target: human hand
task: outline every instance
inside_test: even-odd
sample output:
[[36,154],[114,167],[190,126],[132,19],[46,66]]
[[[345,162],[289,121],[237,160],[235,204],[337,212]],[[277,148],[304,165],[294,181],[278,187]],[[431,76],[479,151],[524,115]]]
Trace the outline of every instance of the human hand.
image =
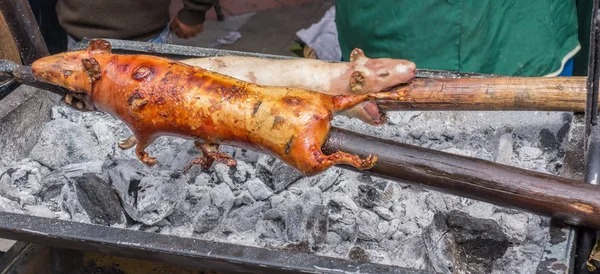
[[176,16],[175,19],[171,22],[170,26],[170,30],[175,33],[178,37],[186,39],[191,38],[196,36],[204,30],[203,25],[204,24],[197,25],[193,25],[193,26],[182,23]]

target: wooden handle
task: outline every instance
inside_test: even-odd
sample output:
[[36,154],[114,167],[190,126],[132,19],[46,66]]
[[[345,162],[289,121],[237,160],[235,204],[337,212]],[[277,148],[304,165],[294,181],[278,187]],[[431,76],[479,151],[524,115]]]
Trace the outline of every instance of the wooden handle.
[[18,64],[21,64],[21,60],[19,52],[5,20],[4,16],[0,12],[0,59],[13,61]]
[[400,102],[396,101],[378,101],[382,109],[390,111],[397,110],[496,110],[500,111],[515,110],[548,111],[584,112],[586,105],[586,87],[587,77],[501,77],[499,78],[456,78],[440,79],[418,78],[409,84],[399,88],[408,91],[407,101]]
[[337,128],[332,128],[327,141],[323,147],[323,151],[328,154],[339,151],[365,156],[371,154],[378,155],[377,164],[370,170],[357,170],[349,166],[341,166],[355,171],[389,179],[418,184],[440,191],[491,203],[502,206],[520,209],[541,215],[559,219],[569,224],[600,229],[600,186],[588,184],[584,182],[499,164],[475,158],[457,155],[368,136]]

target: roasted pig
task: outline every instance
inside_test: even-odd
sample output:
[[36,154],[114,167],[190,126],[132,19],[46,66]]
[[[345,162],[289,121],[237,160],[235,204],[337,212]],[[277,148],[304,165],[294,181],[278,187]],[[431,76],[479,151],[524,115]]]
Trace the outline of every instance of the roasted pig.
[[67,52],[42,58],[32,64],[33,75],[39,80],[63,87],[71,92],[63,100],[80,109],[106,112],[124,121],[134,134],[123,147],[135,147],[136,154],[143,163],[152,167],[158,161],[145,152],[145,148],[158,137],[168,135],[194,140],[204,154],[189,165],[199,164],[206,168],[216,161],[235,166],[235,160],[219,150],[219,144],[235,146],[271,154],[307,175],[314,175],[336,164],[346,164],[361,169],[368,169],[376,163],[377,156],[373,155],[363,158],[340,151],[326,156],[321,149],[327,137],[333,115],[365,102],[377,100],[405,100],[406,91],[379,92],[357,95],[331,95],[297,88],[283,87],[269,87],[246,82],[235,78],[165,58],[147,55],[126,55],[112,54],[110,43],[104,40],[92,40],[87,50]]

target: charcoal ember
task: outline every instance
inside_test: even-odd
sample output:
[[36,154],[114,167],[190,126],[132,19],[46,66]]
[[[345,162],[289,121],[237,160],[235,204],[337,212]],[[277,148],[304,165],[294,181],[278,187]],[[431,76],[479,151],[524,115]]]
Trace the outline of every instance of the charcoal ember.
[[304,229],[305,211],[304,207],[300,204],[296,204],[288,209],[285,220],[286,232],[285,231],[288,241],[297,242],[301,242],[304,238]]
[[17,202],[21,204],[28,204],[32,205],[37,203],[37,195],[43,187],[42,182],[42,178],[49,170],[37,162],[30,159],[25,159],[13,165],[0,170],[0,195]]
[[73,182],[77,178],[82,177],[86,173],[101,175],[102,169],[103,161],[92,161],[83,163],[71,164],[64,166],[57,170],[53,171],[45,176],[41,181],[42,187],[38,193],[38,196],[44,201],[48,201],[60,195],[61,189],[66,183]]
[[424,243],[428,251],[429,260],[432,268],[437,273],[452,273],[453,263],[452,259],[450,255],[455,248],[455,244],[448,233],[447,216],[446,214],[439,212],[434,215],[433,220],[428,226],[423,229],[423,234]]
[[250,150],[240,148],[236,148],[234,152],[233,151],[233,155],[236,160],[240,160],[244,162],[253,164],[257,162],[258,162],[259,159],[261,155],[260,153]]
[[424,134],[425,133],[424,130],[420,129],[416,128],[418,129],[414,129],[409,132],[409,136],[417,140],[421,139],[421,138]]
[[557,150],[560,146],[560,142],[557,139],[553,132],[548,129],[544,128],[539,133],[539,137],[538,137],[540,145],[541,145],[544,150],[549,151]]
[[236,166],[232,167],[232,169],[236,171],[232,175],[231,173],[231,178],[236,185],[242,184],[255,176],[255,170],[253,166],[245,162],[238,160]]
[[233,180],[232,177],[235,171],[233,168],[226,165],[222,163],[215,163],[212,168],[213,172],[212,181],[218,183],[225,183],[230,188],[235,190],[240,188],[239,187]]
[[448,213],[447,224],[452,234],[457,250],[454,260],[454,267],[457,272],[466,273],[490,273],[495,260],[503,256],[509,247],[509,240],[506,234],[504,234],[500,226],[496,221],[489,219],[474,218],[462,211],[454,210]]
[[60,204],[62,209],[69,214],[69,219],[74,221],[87,223],[91,223],[90,217],[85,210],[79,201],[77,194],[76,188],[73,182],[68,183],[63,185],[59,198]]
[[324,243],[326,239],[328,228],[328,207],[320,205],[311,207],[305,207],[300,204],[296,204],[288,209],[285,221],[286,230],[285,231],[288,241],[298,243],[303,242],[309,244],[309,250],[314,251]]
[[285,234],[288,241],[296,243],[306,243],[308,250],[313,251],[319,248],[325,241],[329,223],[329,211],[328,207],[323,205],[323,199],[322,194],[318,188],[308,188],[296,202],[287,208],[284,219],[285,225]]
[[356,215],[359,209],[352,199],[345,194],[336,192],[331,196],[331,198],[327,205],[329,212],[329,219],[330,221],[329,230],[338,234],[344,241],[355,241],[357,234]]
[[[172,150],[173,159],[166,159],[160,162],[166,161],[164,163],[168,164],[171,170],[181,170],[187,166],[195,159],[203,155],[196,148],[193,141],[187,141],[178,145],[170,146]],[[197,174],[199,170],[198,168],[193,168],[188,171],[191,172],[195,172],[190,174],[191,177]]]
[[218,226],[220,220],[221,214],[220,210],[216,206],[208,205],[202,208],[194,220],[194,231],[198,233],[204,233],[208,232],[212,230]]
[[252,195],[247,190],[243,190],[239,195],[235,197],[234,201],[234,205],[236,206],[247,205],[254,203],[256,201]]
[[383,235],[378,230],[379,217],[373,212],[368,210],[360,210],[356,218],[356,221],[358,233],[358,238],[363,240],[372,241],[376,241],[381,240]]
[[263,218],[266,220],[283,220],[284,218],[285,217],[283,212],[277,209],[268,209],[264,214]]
[[400,222],[400,220],[398,219],[394,219],[390,221],[386,232],[385,230],[384,238],[389,239],[391,239],[393,234],[397,232]]
[[358,186],[358,204],[367,209],[371,209],[376,206],[387,208],[391,207],[392,203],[395,199],[396,191],[396,184],[391,182],[385,181],[380,181],[378,182],[374,182],[370,184],[362,184]]
[[222,221],[222,228],[221,228],[223,232],[236,232],[255,231],[256,224],[263,214],[268,208],[268,205],[263,201],[258,201],[250,205],[233,209],[229,213],[224,221]]
[[272,189],[273,189],[274,193],[278,193],[287,188],[291,184],[303,177],[301,173],[283,162],[271,157],[265,156],[261,156],[257,163],[256,172],[256,176],[259,178]]
[[[97,138],[85,127],[79,124],[68,121],[64,119],[60,119],[51,121],[45,125],[39,140],[30,153],[29,157],[52,169],[56,169],[69,164],[80,163],[101,160],[112,153],[113,146],[102,146]],[[111,136],[108,132],[103,134]],[[108,141],[102,140],[103,143]]]
[[513,148],[514,140],[513,142],[513,137],[511,133],[505,133],[499,138],[497,150],[495,157],[495,162],[508,165],[511,164],[513,154],[514,154]]
[[326,236],[326,243],[330,245],[336,245],[341,243],[342,241],[342,237],[336,233],[334,232],[328,232]]
[[273,191],[258,178],[254,178],[247,182],[246,181],[246,186],[251,195],[257,200],[264,200],[268,198],[272,195],[273,195]]
[[311,182],[311,186],[315,186],[319,188],[321,191],[325,191],[332,187],[338,181],[341,174],[341,170],[337,168],[334,167],[329,169],[322,173],[312,177],[310,177]]
[[348,224],[354,223],[356,214],[359,208],[350,197],[342,193],[336,192],[331,197],[328,205],[330,212],[330,219],[335,222],[340,222]]
[[84,210],[88,215],[91,221],[96,224],[111,226],[117,224],[124,224],[126,220],[122,207],[116,194],[108,182],[93,174],[85,174],[81,177],[76,178],[74,183],[78,200]]
[[374,206],[372,210],[380,217],[386,220],[390,221],[394,219],[394,215],[389,209],[382,207],[378,206]]
[[359,185],[358,190],[358,200],[357,200],[359,204],[360,205],[365,208],[372,208],[377,205],[376,204],[380,197],[382,191],[371,185],[361,184],[363,185]]
[[225,184],[219,184],[214,187],[209,191],[208,196],[211,200],[212,204],[221,209],[221,210],[225,216],[233,206],[235,201],[235,197],[233,193],[229,187]]
[[265,220],[259,220],[256,226],[256,230],[259,234],[260,232],[260,237],[264,239],[265,238],[279,240],[283,238],[283,223],[279,221]]
[[311,233],[308,236],[308,242],[310,246],[314,248],[318,248],[322,246],[327,240],[327,233],[329,229],[329,217],[328,219],[329,211],[327,206],[322,205],[318,205],[313,207],[306,221],[306,230]]
[[371,262],[370,258],[366,252],[365,251],[365,250],[358,246],[353,246],[350,250],[348,254],[348,258],[351,260],[356,262],[367,263]]
[[166,220],[173,226],[177,227],[178,226],[182,226],[193,222],[194,213],[198,212],[193,210],[192,211],[189,201],[185,200],[181,206],[177,208],[176,208],[173,213],[166,217]]
[[11,200],[0,195],[0,211],[4,212],[19,213],[23,213],[25,212],[24,208],[15,201]]
[[542,155],[543,153],[541,149],[535,147],[526,146],[522,147],[518,150],[519,159],[522,161],[529,161],[539,159]]
[[103,167],[104,172],[108,174],[110,181],[120,197],[124,208],[128,215],[133,219],[144,224],[151,226],[159,222],[171,214],[183,200],[187,194],[186,187],[187,178],[181,174],[166,170],[153,169],[144,165],[138,160],[121,160],[107,159]]

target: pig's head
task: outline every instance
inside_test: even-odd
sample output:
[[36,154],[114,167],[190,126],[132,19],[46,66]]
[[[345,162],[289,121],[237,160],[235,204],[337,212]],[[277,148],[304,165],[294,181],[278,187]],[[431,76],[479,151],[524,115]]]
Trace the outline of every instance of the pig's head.
[[31,67],[34,77],[38,80],[59,86],[65,88],[68,92],[62,100],[67,104],[79,110],[94,110],[92,94],[94,82],[100,79],[101,73],[101,67],[93,55],[111,52],[111,46],[109,42],[104,40],[91,40],[87,50],[67,52],[49,56],[40,59],[34,62]]
[[415,63],[406,60],[386,58],[382,58],[372,59],[365,56],[363,50],[356,48],[350,53],[350,61],[353,65],[354,71],[350,78],[350,87],[353,93],[363,94],[388,90],[396,86],[412,81],[415,77],[415,73],[416,67]]

